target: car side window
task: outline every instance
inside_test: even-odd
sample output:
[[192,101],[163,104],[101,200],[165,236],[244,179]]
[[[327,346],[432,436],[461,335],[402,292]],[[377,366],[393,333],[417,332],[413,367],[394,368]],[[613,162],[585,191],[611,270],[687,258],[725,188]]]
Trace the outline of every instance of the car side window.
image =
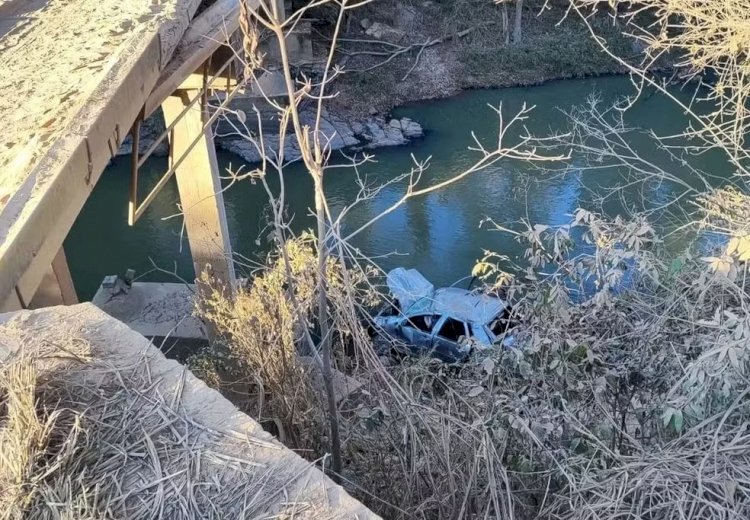
[[437,320],[437,317],[430,315],[419,315],[407,318],[404,324],[408,326],[427,333],[431,332],[432,329]]
[[500,336],[506,331],[507,327],[507,321],[497,318],[490,323],[488,328],[495,337]]
[[460,337],[467,336],[467,329],[464,322],[448,317],[437,334],[443,338],[454,341],[458,341]]

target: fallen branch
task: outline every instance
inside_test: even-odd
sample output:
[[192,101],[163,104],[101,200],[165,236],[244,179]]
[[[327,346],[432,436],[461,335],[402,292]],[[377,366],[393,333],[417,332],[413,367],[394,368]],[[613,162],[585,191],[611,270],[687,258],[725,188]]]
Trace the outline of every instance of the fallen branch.
[[495,22],[486,22],[459,32],[455,34],[436,38],[429,38],[421,43],[416,43],[404,46],[378,40],[362,39],[343,39],[340,41],[355,43],[384,45],[383,46],[395,49],[391,51],[381,50],[348,51],[340,48],[339,52],[349,57],[359,55],[382,56],[388,56],[384,60],[368,68],[349,71],[362,73],[371,71],[388,63],[398,56],[408,53],[414,50],[419,49],[413,65],[401,79],[402,82],[410,75],[419,63],[421,57],[425,49],[441,44],[450,39],[459,38],[463,38],[478,28],[493,24]]

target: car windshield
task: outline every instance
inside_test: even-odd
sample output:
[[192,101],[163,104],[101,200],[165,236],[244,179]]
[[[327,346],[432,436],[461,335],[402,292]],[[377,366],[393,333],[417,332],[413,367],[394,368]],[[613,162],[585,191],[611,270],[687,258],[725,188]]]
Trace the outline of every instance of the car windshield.
[[417,315],[421,315],[429,312],[432,308],[434,303],[432,299],[428,297],[424,297],[416,301],[407,309],[406,314],[412,316]]

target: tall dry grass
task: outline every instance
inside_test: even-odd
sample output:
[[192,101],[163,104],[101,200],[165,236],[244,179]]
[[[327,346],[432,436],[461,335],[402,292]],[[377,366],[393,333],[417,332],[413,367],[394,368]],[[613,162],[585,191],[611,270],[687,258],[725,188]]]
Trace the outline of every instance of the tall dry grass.
[[23,512],[33,504],[37,497],[45,473],[56,468],[48,460],[51,451],[57,451],[60,447],[53,445],[61,440],[65,443],[65,437],[74,438],[77,433],[77,428],[60,435],[62,429],[59,420],[64,410],[38,410],[38,371],[31,360],[22,359],[0,369],[0,410],[2,421],[0,429],[0,510],[3,518],[19,519],[24,517]]

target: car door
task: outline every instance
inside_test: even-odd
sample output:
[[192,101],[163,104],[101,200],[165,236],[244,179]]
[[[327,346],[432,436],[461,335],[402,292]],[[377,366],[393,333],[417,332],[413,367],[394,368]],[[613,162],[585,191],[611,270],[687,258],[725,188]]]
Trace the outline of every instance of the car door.
[[468,329],[466,323],[462,321],[446,315],[437,325],[433,343],[435,354],[442,359],[449,361],[456,361],[465,357],[465,349],[459,343],[459,339],[464,338],[468,338]]
[[482,347],[489,347],[492,345],[495,336],[490,334],[487,329],[480,324],[476,323],[468,323],[471,334],[472,341],[478,344]]
[[418,353],[429,351],[432,347],[432,331],[435,325],[438,321],[438,316],[430,314],[423,314],[421,315],[411,316],[405,319],[401,326],[401,334],[411,351]]

